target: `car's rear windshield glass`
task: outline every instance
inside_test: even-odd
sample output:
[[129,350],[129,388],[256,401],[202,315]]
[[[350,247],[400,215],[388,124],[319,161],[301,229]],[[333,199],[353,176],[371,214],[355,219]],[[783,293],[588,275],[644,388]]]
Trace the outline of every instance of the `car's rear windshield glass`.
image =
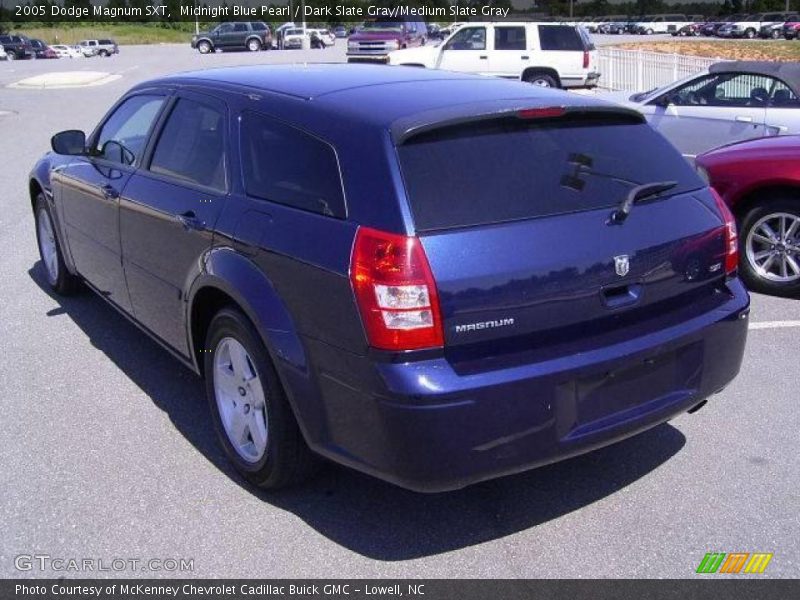
[[439,129],[419,134],[397,148],[416,228],[421,231],[481,225],[617,206],[633,186],[643,183],[677,181],[678,185],[668,193],[680,193],[700,188],[704,185],[685,159],[660,135],[646,124],[604,115],[602,119],[568,118],[543,121],[508,119],[479,122]]

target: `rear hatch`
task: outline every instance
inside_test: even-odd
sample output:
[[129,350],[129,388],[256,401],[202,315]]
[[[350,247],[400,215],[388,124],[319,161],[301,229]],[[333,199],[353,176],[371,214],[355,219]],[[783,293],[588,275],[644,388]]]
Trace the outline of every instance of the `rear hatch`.
[[571,80],[584,78],[587,72],[593,72],[597,70],[597,60],[595,47],[590,38],[583,28],[570,25],[544,24],[538,26],[539,42],[541,50],[545,52],[546,64],[556,69],[562,79],[562,83],[569,84]]
[[[443,321],[446,352],[452,357],[493,357],[541,346],[572,343],[570,353],[581,349],[580,344],[600,344],[665,326],[670,313],[685,318],[692,312],[708,310],[725,278],[725,230],[709,190],[674,148],[659,134],[633,116],[608,113],[583,113],[550,118],[506,118],[455,125],[420,133],[397,147],[411,211],[437,286]],[[610,216],[637,184],[674,181],[671,190],[634,205],[622,224],[610,224]],[[526,115],[546,114],[531,110]]]

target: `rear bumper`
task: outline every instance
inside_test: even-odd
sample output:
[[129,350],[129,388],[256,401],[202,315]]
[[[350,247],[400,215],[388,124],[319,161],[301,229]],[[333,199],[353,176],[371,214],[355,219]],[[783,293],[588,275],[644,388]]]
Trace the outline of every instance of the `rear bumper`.
[[[447,491],[565,459],[621,440],[659,424],[689,409],[727,385],[739,371],[747,335],[749,298],[741,282],[735,280],[729,285],[730,295],[720,307],[683,323],[639,338],[589,351],[504,369],[467,374],[458,372],[444,357],[404,364],[372,363],[355,359],[340,373],[322,368],[318,379],[325,413],[322,440],[310,440],[315,450],[334,460],[412,490],[427,492]],[[316,349],[315,361],[342,364],[341,351]]]

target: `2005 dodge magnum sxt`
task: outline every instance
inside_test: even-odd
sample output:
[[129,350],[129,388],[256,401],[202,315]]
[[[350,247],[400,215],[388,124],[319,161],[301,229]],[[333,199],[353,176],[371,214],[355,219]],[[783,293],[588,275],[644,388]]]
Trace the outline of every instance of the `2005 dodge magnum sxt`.
[[62,131],[30,174],[30,194],[44,271],[53,290],[66,295],[84,282],[204,378],[213,420],[229,459],[252,483],[272,489],[308,477],[320,455],[414,490],[447,490],[548,463],[618,441],[697,407],[731,381],[739,370],[746,338],[749,298],[737,275],[736,225],[726,207],[667,142],[635,113],[585,98],[508,81],[400,67],[340,65],[305,67],[238,67],[170,76],[136,86],[115,105],[93,133]]

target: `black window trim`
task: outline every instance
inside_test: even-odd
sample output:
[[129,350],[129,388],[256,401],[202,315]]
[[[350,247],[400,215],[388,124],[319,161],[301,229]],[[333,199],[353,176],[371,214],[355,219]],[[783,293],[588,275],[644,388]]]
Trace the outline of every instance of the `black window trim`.
[[[148,142],[143,153],[143,158],[139,166],[141,172],[151,178],[175,185],[209,194],[220,196],[226,196],[230,194],[232,189],[230,140],[229,127],[230,111],[227,103],[217,96],[195,91],[180,90],[174,92],[156,122],[156,126],[151,131]],[[218,109],[222,108],[223,122],[223,140],[225,187],[221,189],[203,185],[181,178],[162,173],[154,172],[150,169],[156,146],[177,103],[181,98]]]
[[112,106],[92,132],[87,141],[87,148],[94,148],[103,128],[119,108],[130,99],[139,96],[163,96],[164,100],[145,137],[145,143],[141,154],[133,164],[129,165],[108,160],[99,155],[89,153],[88,158],[93,162],[101,166],[110,166],[125,172],[132,172],[142,167],[148,159],[151,141],[170,103],[171,90],[163,88],[144,88],[125,95]]
[[[317,134],[286,120],[256,109],[248,108],[243,108],[237,116],[236,121],[238,144],[239,165],[238,172],[241,188],[246,197],[295,210],[300,212],[343,221],[349,219],[350,214],[346,188],[344,184],[344,177],[338,152],[334,144]],[[244,173],[244,160],[242,150],[242,131],[241,127],[242,117],[245,113],[250,113],[294,129],[322,143],[331,149],[335,158],[341,191],[344,213],[341,217],[334,215],[326,215],[319,212],[303,209],[299,207],[254,195],[248,193]]]
[[[775,107],[772,103],[774,91],[777,83],[781,83],[788,89],[793,92],[793,88],[780,78],[770,73],[761,73],[741,71],[730,71],[732,72],[712,73],[706,73],[683,83],[655,96],[645,103],[649,106],[660,106],[660,103],[666,98],[673,94],[677,93],[683,88],[705,79],[709,81],[722,75],[731,75],[730,79],[743,75],[758,76],[771,80],[771,84],[768,90],[769,96],[769,101],[765,104],[764,108],[784,108],[782,107]],[[741,109],[746,107],[737,106],[733,106],[729,108]],[[721,108],[717,106],[713,108]]]

